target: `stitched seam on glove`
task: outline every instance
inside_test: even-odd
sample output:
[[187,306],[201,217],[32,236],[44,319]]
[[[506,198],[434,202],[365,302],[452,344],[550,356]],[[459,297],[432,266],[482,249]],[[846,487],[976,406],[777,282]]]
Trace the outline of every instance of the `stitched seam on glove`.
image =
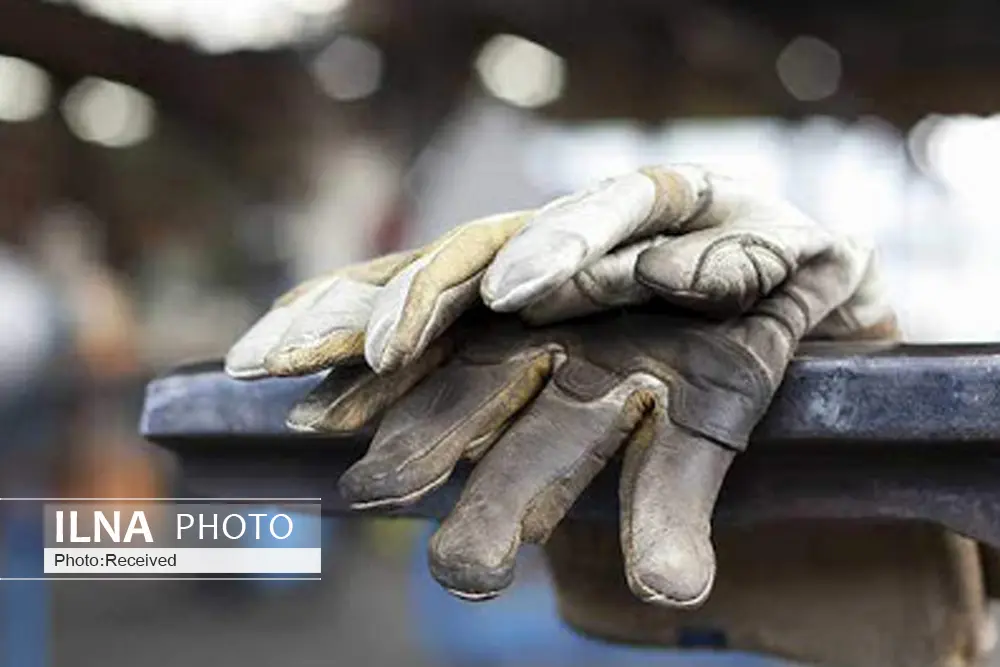
[[[400,469],[422,460],[438,449],[439,445],[453,435],[469,422],[458,421],[440,437],[437,441],[414,453],[414,455],[400,463],[396,470]],[[512,385],[516,384],[518,380],[523,380],[525,376],[520,376],[513,381],[504,385],[491,394],[477,406],[476,412],[492,402],[499,396],[509,391]],[[551,357],[549,360],[549,371],[543,375],[551,375]],[[548,357],[548,353],[543,353],[535,356],[538,357]],[[517,415],[512,415],[505,420],[507,423]],[[540,392],[535,391],[535,397]]]
[[595,280],[588,270],[583,270],[575,276],[572,279],[579,289],[579,293],[595,306],[603,309],[615,305],[612,303],[605,303],[596,296],[601,291]]
[[[755,410],[752,421],[755,425],[766,411],[769,401],[760,401],[760,396],[772,396],[777,387],[773,386],[766,368],[761,360],[749,350],[723,336],[710,335],[700,338],[701,342],[724,350],[744,362],[737,366],[744,371],[744,376],[750,383],[751,396],[746,397],[753,403],[762,403],[754,406]],[[672,423],[693,432],[702,434],[726,448],[742,451],[746,448],[749,431],[737,441],[730,437],[726,428],[709,421],[696,426],[689,423],[681,415],[680,419],[673,405],[668,405],[668,412]],[[678,401],[686,406],[686,392],[678,391]]]
[[[735,232],[730,235],[721,237],[715,240],[704,249],[693,271],[689,289],[696,290],[696,286],[701,280],[707,264],[712,255],[719,246],[727,244],[734,243],[742,250],[753,247],[760,247],[766,249],[784,266],[786,276],[793,274],[793,266],[776,245],[755,235],[745,232]],[[753,259],[753,254],[745,253],[752,261],[758,274],[758,294],[763,285],[763,281],[759,267]]]
[[[738,451],[745,449],[749,433],[734,438],[730,426],[709,421],[703,421],[696,425],[685,417],[692,412],[685,385],[690,381],[673,367],[651,356],[643,355],[642,360],[632,360],[629,364],[613,369],[589,358],[585,361],[609,374],[608,385],[599,396],[583,394],[571,384],[567,384],[566,377],[558,373],[553,374],[552,384],[568,395],[583,403],[591,403],[606,396],[634,376],[641,374],[650,376],[665,387],[668,398],[665,410],[672,423],[708,438],[726,448]],[[750,386],[751,395],[746,397],[752,402],[759,402],[759,397],[771,395],[774,390],[763,364],[757,357],[741,346],[725,338],[702,331],[698,334],[674,334],[696,340],[720,350],[720,354],[736,357],[737,364]],[[755,410],[755,421],[760,419],[767,407],[766,402]]]
[[[812,329],[814,325],[811,320],[809,308],[802,296],[798,294],[796,290],[789,287],[784,290],[791,301],[793,301],[800,310],[802,316],[804,321],[804,327],[803,334]],[[795,335],[793,330],[793,337],[790,342],[794,345],[799,336]]]

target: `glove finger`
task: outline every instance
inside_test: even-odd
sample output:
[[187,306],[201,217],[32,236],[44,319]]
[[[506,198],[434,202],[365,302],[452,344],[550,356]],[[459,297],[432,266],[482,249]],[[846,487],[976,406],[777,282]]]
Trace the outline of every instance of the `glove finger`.
[[711,516],[721,483],[736,452],[672,424],[661,410],[648,416],[634,434],[627,448],[620,485],[621,539],[627,580],[632,591],[644,601],[671,607],[697,607],[707,599],[715,578],[715,558],[711,540]]
[[454,345],[449,337],[437,340],[418,360],[391,374],[377,375],[364,365],[358,364],[334,368],[325,379],[291,410],[286,422],[289,428],[299,432],[322,433],[340,433],[356,431],[362,428],[408,392],[435,369],[447,360]]
[[264,365],[268,374],[277,376],[302,375],[322,370],[336,364],[362,357],[364,342],[364,331],[372,312],[376,297],[385,283],[418,258],[425,250],[416,250],[386,256],[338,271],[322,293],[297,309],[293,318],[277,341],[265,354]]
[[539,210],[530,218],[522,231],[505,245],[488,268],[482,282],[481,295],[486,305],[498,312],[520,311],[567,281],[578,272],[619,245],[666,231],[676,231],[700,208],[705,191],[705,181],[699,169],[647,169],[608,180],[588,190],[555,201]]
[[543,349],[537,349],[498,364],[473,364],[463,359],[455,359],[426,379],[387,412],[366,455],[347,471],[340,479],[341,494],[356,508],[406,505],[419,499],[445,482],[458,461],[463,457],[473,459],[490,447],[514,415],[538,393],[551,370],[551,354]]
[[744,313],[804,265],[830,251],[833,240],[829,233],[817,225],[781,226],[768,222],[759,227],[725,227],[702,230],[671,239],[650,248],[640,254],[636,266],[636,280],[669,302],[719,316],[731,316]]
[[641,413],[632,388],[622,384],[594,401],[582,401],[552,381],[478,463],[453,511],[434,535],[430,544],[430,565],[433,576],[450,592],[468,599],[483,599],[494,596],[511,583],[516,554],[522,542],[543,542],[590,481],[625,440]]
[[649,239],[634,243],[612,252],[596,261],[590,266],[582,270],[557,288],[529,306],[519,313],[525,321],[537,325],[561,321],[619,307],[643,303],[651,299],[653,291],[635,280],[635,268],[638,257],[643,251],[657,243],[659,239]]
[[225,358],[225,371],[230,376],[239,379],[254,379],[269,376],[265,363],[266,355],[278,344],[290,325],[338,279],[334,276],[329,276],[322,279],[311,280],[296,288],[294,298],[279,299],[273,308],[267,312],[245,333],[232,345]]
[[330,287],[292,320],[278,342],[265,356],[264,366],[270,376],[292,376],[313,373],[336,364],[360,358],[364,348],[364,329],[368,321],[376,295],[381,288],[375,285],[338,277]]
[[[271,309],[260,318],[228,351],[225,362],[225,369],[230,376],[240,379],[251,379],[265,377],[271,374],[266,365],[266,359],[281,343],[287,332],[301,316],[310,314],[313,304],[322,299],[327,308],[330,304],[331,296],[327,294],[328,289],[339,293],[338,285],[346,281],[357,284],[363,282],[374,285],[383,283],[418,256],[418,250],[384,256],[364,263],[345,267],[326,276],[304,281],[276,299]],[[354,312],[352,308],[337,307],[337,312]],[[371,307],[360,308],[356,305],[366,318]],[[318,333],[311,337],[316,341],[320,337]],[[303,370],[300,375],[311,371]]]
[[483,272],[498,250],[523,226],[527,213],[515,212],[485,218],[462,226],[435,244],[432,249],[389,281],[375,299],[366,334],[365,355],[368,364],[379,373],[387,372],[406,364],[421,353],[431,341],[455,321],[478,297],[479,283]]

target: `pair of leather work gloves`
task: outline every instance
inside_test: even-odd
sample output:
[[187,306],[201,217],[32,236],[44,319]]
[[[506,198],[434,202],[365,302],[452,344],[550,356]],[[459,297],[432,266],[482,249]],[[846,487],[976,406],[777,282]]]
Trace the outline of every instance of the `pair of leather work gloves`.
[[[461,498],[430,542],[431,572],[446,589],[470,600],[493,597],[511,583],[517,551],[523,542],[545,543],[578,496],[611,458],[622,453],[619,544],[625,583],[637,599],[661,607],[692,609],[706,602],[717,574],[710,530],[713,506],[728,468],[767,409],[800,342],[805,338],[894,340],[898,334],[871,247],[824,228],[786,202],[765,196],[752,187],[692,165],[666,165],[641,169],[534,209],[470,221],[423,248],[379,258],[306,282],[283,296],[229,351],[225,369],[236,379],[299,375],[332,369],[322,383],[294,409],[287,422],[295,430],[328,433],[350,432],[381,419],[370,449],[340,480],[341,491],[356,509],[411,504],[442,484],[462,458],[476,463]],[[572,572],[615,571],[573,564],[571,543],[588,550],[592,535],[575,540],[569,524],[555,538],[555,580],[560,589],[573,586]]]

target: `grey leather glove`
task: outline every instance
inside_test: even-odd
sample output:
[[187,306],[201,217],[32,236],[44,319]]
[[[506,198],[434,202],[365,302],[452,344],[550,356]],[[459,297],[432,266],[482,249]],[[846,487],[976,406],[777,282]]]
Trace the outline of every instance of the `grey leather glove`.
[[[497,312],[516,312],[529,323],[549,323],[621,306],[645,302],[656,296],[699,310],[730,315],[741,313],[834,242],[830,233],[787,202],[771,197],[746,184],[693,165],[664,165],[645,168],[601,183],[531,211],[500,214],[464,224],[423,248],[380,258],[306,282],[283,297],[230,349],[225,366],[231,375],[242,378],[313,373],[364,355],[369,366],[382,373],[400,369],[418,358],[461,314],[481,302]],[[865,282],[873,289],[861,290],[823,326],[852,328],[876,324],[886,306],[874,272]],[[648,280],[648,266],[655,266],[655,278]]]
[[[446,588],[466,598],[493,597],[511,582],[516,551],[522,542],[543,542],[605,462],[623,448],[625,459],[620,484],[622,549],[629,586],[643,600],[678,607],[701,605],[710,592],[715,570],[709,523],[718,490],[735,454],[746,447],[749,434],[765,411],[801,338],[860,290],[871,273],[872,253],[841,237],[825,236],[809,258],[743,315],[720,321],[674,312],[617,312],[549,328],[526,329],[515,320],[493,315],[466,321],[401,374],[375,375],[360,367],[336,369],[289,417],[291,427],[306,431],[348,431],[357,429],[388,407],[369,451],[341,480],[342,493],[358,508],[411,503],[443,483],[462,457],[479,461],[457,505],[431,541],[431,572]],[[650,260],[639,267],[650,290],[672,290],[673,267]]]

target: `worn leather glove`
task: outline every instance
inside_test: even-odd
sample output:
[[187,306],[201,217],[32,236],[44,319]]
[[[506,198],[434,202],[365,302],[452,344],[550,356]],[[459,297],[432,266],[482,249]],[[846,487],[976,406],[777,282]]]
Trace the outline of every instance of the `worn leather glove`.
[[328,275],[304,282],[277,299],[271,308],[229,350],[225,362],[226,372],[234,378],[249,379],[279,375],[303,375],[361,357],[365,352],[366,330],[374,326],[373,310],[384,295],[399,295],[402,308],[392,321],[403,327],[398,336],[414,333],[417,339],[409,342],[413,350],[424,350],[430,342],[476,299],[479,276],[498,248],[523,223],[523,215],[505,214],[463,225],[431,244],[420,249],[393,254],[337,270]]
[[[558,326],[530,329],[502,316],[472,317],[398,374],[375,375],[358,366],[337,369],[290,415],[289,424],[300,431],[354,431],[388,407],[368,454],[341,479],[341,491],[357,508],[411,503],[444,482],[460,458],[480,459],[457,505],[431,541],[431,571],[446,588],[464,597],[490,598],[511,582],[516,551],[522,542],[543,542],[608,458],[626,449],[620,488],[622,549],[629,586],[641,599],[675,607],[701,605],[710,591],[715,572],[709,518],[727,468],[766,409],[800,340],[839,307],[843,322],[858,320],[845,306],[852,295],[869,291],[873,257],[871,251],[844,238],[814,233],[791,265],[771,245],[751,245],[752,263],[784,274],[772,291],[742,315],[716,322],[680,312],[618,312]],[[644,283],[658,293],[673,294],[676,265],[659,253],[639,262]]]
[[[467,223],[424,248],[349,267],[301,285],[283,297],[230,349],[225,368],[239,378],[312,373],[362,355],[378,373],[398,369],[417,359],[448,326],[480,299],[495,311],[519,313],[527,322],[546,323],[651,299],[654,294],[691,308],[729,315],[743,312],[831,241],[828,233],[788,203],[762,195],[750,186],[690,165],[649,167],[554,201],[535,211],[503,214]],[[836,313],[822,326],[833,331],[875,325],[885,308],[875,274],[865,278],[868,289],[857,294],[847,310]]]

